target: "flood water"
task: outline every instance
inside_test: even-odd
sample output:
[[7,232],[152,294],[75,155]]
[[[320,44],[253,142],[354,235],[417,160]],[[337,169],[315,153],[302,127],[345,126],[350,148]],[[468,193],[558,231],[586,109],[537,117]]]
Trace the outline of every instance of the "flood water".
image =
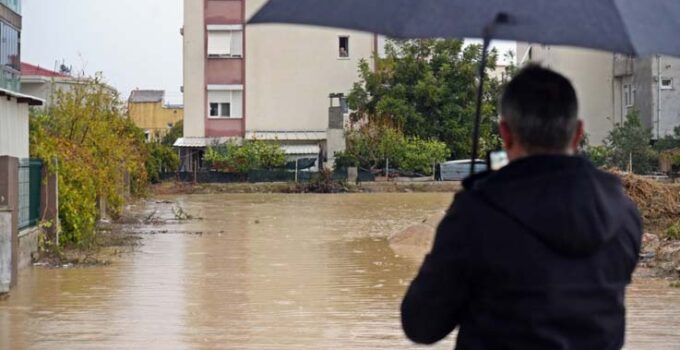
[[[0,301],[0,349],[395,349],[418,348],[404,339],[400,326],[398,307],[406,286],[417,270],[418,262],[398,256],[388,247],[386,237],[447,206],[452,196],[444,194],[241,195],[228,194],[163,197],[203,220],[174,221],[173,204],[149,202],[135,208],[170,220],[161,224],[126,227],[143,233],[143,245],[111,266],[68,269],[31,268],[21,272],[20,283],[7,301]],[[665,281],[638,280],[630,291],[628,300],[629,320],[628,349],[680,349],[680,289],[671,289]],[[434,349],[452,349],[452,337],[437,345]]]

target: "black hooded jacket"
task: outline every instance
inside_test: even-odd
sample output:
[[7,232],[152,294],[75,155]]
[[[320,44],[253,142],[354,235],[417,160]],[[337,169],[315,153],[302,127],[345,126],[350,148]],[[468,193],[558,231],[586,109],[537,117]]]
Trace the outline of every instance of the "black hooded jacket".
[[585,159],[567,156],[536,156],[513,162],[498,172],[482,174],[469,178],[438,228],[433,248],[426,258],[417,277],[412,283],[402,303],[402,325],[407,336],[417,343],[430,344],[441,340],[459,326],[456,349],[621,349],[624,343],[625,321],[624,293],[638,260],[641,237],[641,221],[635,205],[625,196],[619,178],[598,170]]

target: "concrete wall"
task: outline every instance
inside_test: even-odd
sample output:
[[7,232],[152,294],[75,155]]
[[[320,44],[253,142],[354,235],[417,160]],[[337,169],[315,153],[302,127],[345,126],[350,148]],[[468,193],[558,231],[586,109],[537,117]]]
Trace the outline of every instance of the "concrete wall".
[[139,127],[150,132],[152,139],[157,134],[160,136],[166,135],[169,130],[169,124],[173,125],[184,118],[184,110],[181,108],[166,108],[161,102],[151,103],[132,103],[128,103],[128,114],[130,119]]
[[33,262],[33,257],[34,253],[38,252],[39,237],[41,230],[37,227],[32,227],[19,232],[19,243],[17,255],[18,255],[18,269],[23,269],[31,266]]
[[9,99],[3,96],[0,100],[0,155],[7,155],[21,159],[29,157],[29,125],[28,118],[29,112],[28,110],[29,106],[25,103],[17,103],[15,98]]
[[[658,72],[655,58],[648,59],[654,61],[653,68],[651,75],[656,76],[660,73],[660,78],[669,78],[673,79],[673,89],[669,90],[657,89],[658,83],[655,79],[651,79],[652,90],[654,96],[653,101],[656,101],[656,95],[658,91],[660,110],[658,111],[659,117],[659,137],[662,138],[667,135],[673,135],[673,128],[680,125],[680,59],[671,57],[661,57],[659,61]],[[658,113],[654,109],[651,113]],[[655,135],[658,130],[653,130]]]
[[6,207],[0,207],[0,293],[7,293],[10,289],[12,272],[11,268],[12,264],[11,250],[12,240],[12,212]]
[[579,116],[585,123],[586,131],[589,135],[591,144],[601,144],[612,128],[614,123],[614,108],[615,103],[613,69],[613,54],[604,52],[590,50],[536,45],[531,45],[520,43],[517,49],[517,56],[521,63],[529,47],[531,47],[531,62],[537,63],[561,73],[570,79],[577,92],[579,103]]
[[204,0],[184,0],[183,54],[184,106],[185,119],[184,126],[184,137],[205,137],[205,102],[206,98],[205,73],[205,34],[204,11]]
[[[348,93],[354,82],[358,81],[358,61],[363,58],[370,59],[374,49],[374,35],[346,30],[290,25],[256,25],[246,27],[246,126],[246,130],[326,130],[328,121],[329,93],[341,92]],[[350,36],[350,58],[338,58],[338,36]],[[248,0],[246,4],[246,19],[250,18],[265,2],[264,0]]]

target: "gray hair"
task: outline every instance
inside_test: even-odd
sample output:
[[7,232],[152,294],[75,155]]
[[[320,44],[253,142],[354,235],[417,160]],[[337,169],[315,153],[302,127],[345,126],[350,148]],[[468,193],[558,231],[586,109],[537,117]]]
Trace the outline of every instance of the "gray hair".
[[576,131],[577,125],[578,102],[575,90],[569,80],[563,76],[551,70],[535,65],[530,65],[520,71],[505,88],[501,101],[501,115],[513,134],[518,138],[518,142],[531,154],[562,151],[567,148]]

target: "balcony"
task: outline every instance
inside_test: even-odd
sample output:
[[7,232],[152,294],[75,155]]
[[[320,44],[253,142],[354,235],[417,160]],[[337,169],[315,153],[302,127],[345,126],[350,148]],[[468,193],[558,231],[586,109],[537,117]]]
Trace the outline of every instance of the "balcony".
[[8,66],[0,66],[0,88],[16,92],[20,92],[20,72],[13,69]]
[[0,0],[0,4],[1,4],[7,7],[18,14],[21,14],[21,0]]
[[622,55],[615,55],[614,60],[614,76],[617,77],[631,76],[634,72],[634,58],[630,56]]

